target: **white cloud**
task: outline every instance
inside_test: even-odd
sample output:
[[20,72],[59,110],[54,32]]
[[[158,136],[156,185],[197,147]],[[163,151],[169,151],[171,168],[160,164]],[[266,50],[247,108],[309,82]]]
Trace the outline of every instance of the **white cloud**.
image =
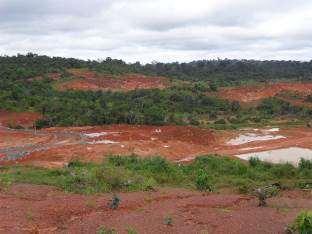
[[188,61],[197,59],[224,58],[282,59],[310,60],[312,49],[311,36],[312,4],[307,1],[275,0],[192,0],[90,0],[86,1],[78,0],[0,0],[0,54],[11,54],[31,52],[55,56],[77,57],[87,59],[104,58],[108,56],[123,59],[129,62],[140,61],[144,62],[159,61]]

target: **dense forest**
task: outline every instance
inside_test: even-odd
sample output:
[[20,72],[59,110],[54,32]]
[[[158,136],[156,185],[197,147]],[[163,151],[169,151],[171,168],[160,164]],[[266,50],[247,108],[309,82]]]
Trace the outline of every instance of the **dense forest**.
[[[169,123],[182,124],[192,124],[196,125],[206,123],[226,124],[227,123],[236,124],[248,122],[259,122],[265,119],[286,115],[291,115],[300,118],[308,118],[312,117],[312,111],[301,107],[295,107],[286,102],[272,98],[263,101],[261,105],[250,109],[242,108],[239,103],[219,99],[206,93],[216,91],[218,86],[251,81],[256,82],[271,81],[284,79],[293,80],[312,80],[312,62],[278,61],[223,60],[198,61],[189,63],[173,63],[167,64],[157,63],[142,65],[140,63],[128,64],[122,61],[109,58],[102,61],[86,61],[69,58],[39,56],[31,53],[26,55],[8,56],[0,57],[0,109],[19,111],[35,111],[40,113],[45,117],[36,124],[40,126],[47,126],[92,125],[118,123],[141,124],[165,124]],[[66,77],[68,68],[86,68],[101,73],[117,74],[134,73],[140,73],[152,75],[160,75],[175,79],[179,79],[193,81],[187,86],[175,86],[162,90],[138,90],[127,92],[58,91],[53,88],[52,81],[44,75],[51,72],[58,72]],[[44,76],[42,80],[29,79],[37,76]]]
[[144,65],[139,63],[128,64],[121,60],[108,58],[100,61],[87,61],[69,58],[41,56],[30,53],[26,55],[8,56],[0,56],[0,78],[21,78],[30,77],[54,71],[63,71],[68,68],[86,68],[100,72],[115,74],[134,72],[152,75],[160,75],[173,78],[187,80],[195,80],[226,81],[224,82],[251,80],[263,82],[271,80],[312,80],[312,61],[308,62],[290,61],[280,61],[234,60],[227,59],[223,60],[207,60],[195,61],[187,63],[160,63],[156,62]]

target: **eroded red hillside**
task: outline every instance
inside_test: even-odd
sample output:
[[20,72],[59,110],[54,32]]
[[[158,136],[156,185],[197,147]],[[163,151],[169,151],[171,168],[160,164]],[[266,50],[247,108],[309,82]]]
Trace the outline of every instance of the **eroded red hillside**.
[[139,74],[129,74],[117,76],[101,74],[92,71],[81,69],[71,69],[67,71],[72,75],[72,79],[65,81],[60,82],[55,86],[60,90],[85,90],[98,91],[100,90],[105,91],[109,90],[114,91],[128,91],[138,89],[163,89],[169,86],[169,80],[164,77],[157,77],[147,76]]
[[219,91],[218,96],[229,100],[238,101],[242,103],[247,103],[256,102],[266,98],[273,97],[281,92],[286,91],[298,92],[304,95],[312,94],[312,83],[276,83],[274,84],[270,84],[250,86],[243,86],[231,88],[224,88]]

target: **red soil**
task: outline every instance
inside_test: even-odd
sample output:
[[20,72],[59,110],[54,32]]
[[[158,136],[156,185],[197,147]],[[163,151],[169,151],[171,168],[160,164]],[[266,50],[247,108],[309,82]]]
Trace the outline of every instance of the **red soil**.
[[31,112],[11,112],[3,110],[0,110],[0,126],[6,126],[10,125],[13,126],[21,126],[26,128],[34,126],[33,125],[33,123],[41,118],[41,115],[37,113]]
[[[278,132],[270,132],[269,135],[282,135],[287,137],[283,139],[263,141],[257,141],[239,145],[231,145],[227,144],[228,140],[235,138],[241,134],[252,133],[261,134],[261,130],[255,131],[251,129],[238,131],[222,131],[214,132],[210,130],[192,127],[178,126],[143,126],[121,125],[109,125],[111,126],[87,127],[57,128],[45,129],[37,132],[31,131],[0,129],[0,153],[19,159],[14,161],[1,160],[0,164],[6,164],[19,163],[47,167],[61,167],[65,165],[70,161],[74,159],[78,159],[82,161],[88,161],[101,162],[107,155],[126,155],[135,154],[144,157],[155,156],[157,155],[162,156],[170,160],[183,162],[192,160],[197,156],[209,154],[234,155],[282,148],[295,147],[312,148],[312,129],[306,128],[300,128],[282,129]],[[103,136],[91,137],[84,134],[96,133],[104,133]],[[25,156],[22,158],[20,153]]]
[[125,75],[117,76],[98,74],[92,71],[85,70],[79,69],[70,69],[69,72],[75,77],[71,80],[62,82],[57,84],[57,88],[60,90],[86,90],[97,91],[101,90],[108,91],[106,90],[117,91],[126,91],[138,89],[163,89],[169,86],[169,80],[163,77],[156,77],[146,76],[138,74],[129,74]]
[[[264,208],[258,207],[256,199],[250,196],[231,194],[225,195],[207,194],[179,189],[161,189],[156,192],[139,192],[118,194],[122,200],[118,209],[114,210],[108,209],[107,204],[112,196],[108,194],[89,196],[66,194],[51,187],[20,184],[14,185],[6,191],[0,192],[0,233],[7,233],[96,233],[101,227],[112,228],[119,233],[127,233],[127,229],[131,228],[139,233],[231,233],[235,234],[254,233],[283,233],[287,225],[292,222],[299,212],[304,209],[312,209],[312,197],[310,192],[290,191],[282,192],[279,197],[268,199],[268,206]],[[164,221],[166,217],[172,217],[172,225],[166,225]]]
[[238,101],[243,103],[256,102],[262,99],[272,97],[276,95],[281,92],[286,91],[300,92],[304,95],[312,94],[312,83],[277,83],[275,84],[270,84],[254,86],[244,86],[232,88],[224,88],[219,91],[218,96],[228,100]]
[[[112,125],[111,126],[70,128],[52,128],[43,130],[39,132],[42,136],[54,136],[53,141],[49,142],[44,150],[35,150],[38,144],[34,143],[30,140],[28,142],[34,144],[32,152],[27,156],[15,162],[47,167],[57,167],[62,166],[73,159],[78,159],[84,161],[90,161],[101,162],[105,156],[114,154],[125,155],[136,154],[145,157],[158,155],[166,157],[172,160],[178,160],[189,157],[193,157],[204,154],[212,150],[215,144],[215,138],[213,133],[209,130],[190,127],[174,126],[146,126]],[[87,137],[85,133],[101,133],[106,131],[107,135],[93,138]],[[107,143],[102,143],[99,141],[110,141]],[[11,131],[5,134],[12,135]],[[57,135],[58,140],[55,139]]]

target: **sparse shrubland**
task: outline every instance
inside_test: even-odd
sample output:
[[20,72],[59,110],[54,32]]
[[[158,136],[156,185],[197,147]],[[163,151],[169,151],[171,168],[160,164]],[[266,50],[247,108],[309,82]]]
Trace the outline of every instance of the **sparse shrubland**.
[[282,187],[301,187],[305,184],[311,183],[312,171],[294,167],[288,164],[275,165],[254,160],[250,161],[250,165],[238,160],[216,156],[207,156],[199,157],[190,164],[182,165],[170,162],[160,157],[146,158],[144,159],[134,156],[125,157],[121,156],[107,158],[102,164],[83,163],[75,162],[64,168],[60,169],[46,169],[20,166],[4,168],[0,176],[0,181],[18,182],[51,185],[59,187],[69,192],[90,194],[114,191],[140,191],[153,190],[160,186],[167,186],[182,187],[204,191],[217,190],[223,188],[232,188],[239,192],[248,193],[261,186],[269,185],[275,183],[279,183]]

